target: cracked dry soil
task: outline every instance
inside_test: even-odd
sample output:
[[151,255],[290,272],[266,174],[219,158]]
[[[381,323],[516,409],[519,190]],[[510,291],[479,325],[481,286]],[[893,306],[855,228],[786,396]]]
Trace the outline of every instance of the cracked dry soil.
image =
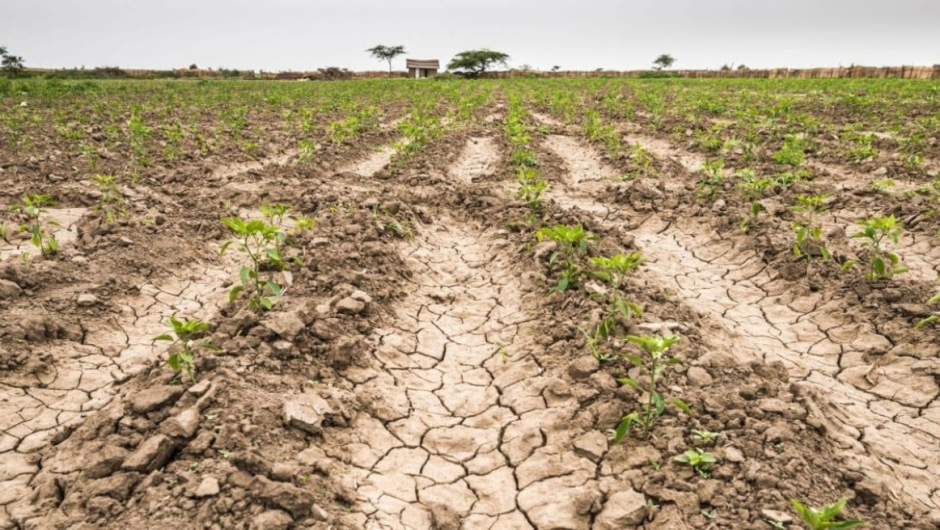
[[[843,308],[853,300],[810,290],[786,279],[752,247],[708,229],[708,218],[677,222],[665,213],[639,215],[612,201],[607,187],[618,174],[578,137],[555,134],[542,139],[540,153],[553,153],[547,219],[584,223],[605,238],[591,249],[599,253],[639,250],[647,260],[629,286],[646,311],[627,331],[641,334],[674,319],[683,339],[679,349],[688,362],[669,383],[697,409],[693,419],[667,414],[649,442],[632,437],[621,447],[610,447],[606,434],[642,397],[614,380],[630,372],[625,362],[598,363],[587,350],[576,327],[589,325],[601,306],[580,292],[550,294],[546,255],[531,251],[532,231],[505,228],[520,218],[498,124],[485,119],[478,130],[443,138],[432,157],[455,161],[443,170],[420,156],[398,172],[384,173],[391,151],[371,148],[358,161],[341,160],[329,176],[279,159],[242,168],[222,167],[228,193],[239,192],[230,210],[249,215],[259,199],[293,202],[297,212],[317,217],[317,232],[301,241],[308,264],[292,271],[292,287],[273,312],[259,317],[221,303],[236,264],[204,262],[198,251],[184,250],[181,259],[199,263],[133,294],[107,300],[122,318],[102,318],[44,344],[52,370],[15,369],[2,380],[0,455],[0,528],[190,528],[264,530],[296,528],[441,529],[648,529],[766,528],[767,513],[779,516],[793,494],[818,504],[849,495],[853,512],[873,520],[872,528],[932,528],[937,518],[938,430],[935,349],[903,350],[894,322],[882,327],[864,321],[871,313]],[[208,337],[224,351],[198,360],[199,384],[174,383],[149,340],[161,318],[173,310],[217,320]],[[689,428],[719,430],[722,440],[710,448],[720,460],[712,474],[702,478],[672,459],[694,444]],[[386,223],[391,217],[411,227],[414,239],[393,238]],[[276,182],[305,183],[301,197],[278,192]],[[215,242],[224,238],[197,218],[190,224]],[[86,286],[61,288],[70,300]]]
[[378,330],[380,345],[373,354],[378,368],[355,373],[355,394],[374,396],[370,418],[363,418],[338,442],[348,449],[352,475],[358,479],[360,503],[355,504],[356,522],[364,528],[427,528],[461,524],[461,528],[511,529],[560,527],[587,528],[591,519],[587,508],[599,498],[596,460],[606,451],[606,439],[597,431],[585,434],[571,428],[580,408],[559,379],[546,376],[535,355],[519,282],[509,265],[508,242],[449,219],[440,219],[437,230],[421,235],[415,249],[408,250],[408,261],[416,271],[406,299],[397,310],[394,328]]

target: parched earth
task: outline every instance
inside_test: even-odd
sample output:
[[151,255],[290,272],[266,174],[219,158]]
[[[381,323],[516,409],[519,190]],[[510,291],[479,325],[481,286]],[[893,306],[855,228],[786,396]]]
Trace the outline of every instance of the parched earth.
[[[320,165],[301,164],[292,153],[207,171],[211,189],[182,180],[136,190],[125,221],[102,225],[85,200],[65,201],[46,215],[58,219],[59,256],[20,260],[28,241],[0,245],[4,333],[0,334],[0,528],[151,528],[588,529],[771,528],[770,521],[797,528],[788,500],[794,496],[817,506],[847,497],[850,515],[868,520],[871,528],[936,528],[940,521],[940,417],[936,337],[910,327],[927,309],[911,302],[931,290],[933,250],[912,236],[899,246],[917,274],[878,287],[823,271],[781,257],[786,235],[769,227],[755,235],[727,229],[725,215],[695,198],[695,156],[655,139],[647,145],[665,171],[660,177],[626,182],[587,140],[537,112],[530,119],[547,127],[532,140],[547,187],[542,224],[580,224],[600,237],[587,247],[592,256],[639,251],[645,263],[628,278],[624,291],[645,310],[624,324],[626,334],[674,331],[681,337],[667,391],[691,403],[691,418],[668,409],[649,440],[632,435],[615,447],[607,435],[644,397],[617,379],[638,374],[623,358],[600,361],[589,353],[582,331],[598,323],[603,305],[587,293],[600,291],[593,279],[567,292],[552,292],[551,244],[537,243],[518,200],[498,102],[480,110],[481,119],[452,127],[395,172],[391,133],[331,149]],[[311,232],[292,231],[289,252],[300,259],[286,270],[265,272],[288,288],[273,310],[260,316],[227,296],[245,260],[236,253],[217,255],[228,236],[218,219],[232,214],[249,215],[262,203],[279,201],[317,222]],[[167,347],[152,344],[170,313],[213,322],[204,339],[219,349],[200,351],[192,381],[166,368]],[[718,460],[710,473],[697,474],[674,458],[693,446],[710,451]],[[833,208],[832,224],[849,226],[859,214]],[[693,429],[720,433],[713,443],[694,438]],[[833,249],[849,256],[860,250],[847,242]],[[621,336],[612,345],[630,349]]]

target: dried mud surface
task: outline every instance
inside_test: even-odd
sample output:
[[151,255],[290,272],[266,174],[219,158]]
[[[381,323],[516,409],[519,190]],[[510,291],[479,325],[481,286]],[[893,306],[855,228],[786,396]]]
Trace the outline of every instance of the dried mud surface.
[[[27,241],[3,246],[0,345],[0,528],[150,528],[599,529],[768,528],[769,515],[786,517],[792,495],[819,504],[848,496],[851,513],[869,520],[872,528],[935,528],[940,518],[940,416],[936,338],[911,331],[906,297],[928,290],[935,250],[913,233],[898,249],[917,273],[904,283],[878,290],[827,275],[823,287],[780,255],[781,235],[768,228],[753,236],[729,230],[726,216],[696,202],[694,155],[630,132],[655,155],[660,178],[621,182],[617,166],[550,116],[533,115],[550,130],[533,138],[546,190],[545,223],[580,223],[602,238],[588,249],[596,255],[639,250],[646,263],[630,277],[625,292],[646,310],[624,326],[630,334],[672,330],[683,336],[676,352],[685,359],[668,383],[694,407],[691,419],[669,412],[649,441],[633,436],[615,448],[606,435],[643,397],[616,379],[635,374],[622,358],[601,363],[590,354],[578,329],[594,325],[603,306],[587,295],[592,283],[564,293],[550,292],[549,244],[534,244],[534,227],[523,224],[498,104],[480,110],[485,118],[451,129],[397,169],[390,168],[396,134],[385,130],[353,146],[325,146],[314,164],[300,164],[293,153],[206,170],[205,188],[182,178],[133,190],[126,220],[106,226],[93,216],[94,197],[84,181],[68,182],[48,216],[59,220],[60,255],[19,260]],[[217,220],[229,214],[252,215],[261,202],[283,201],[318,223],[312,232],[294,235],[293,251],[304,261],[276,277],[289,288],[273,311],[260,316],[226,300],[242,261],[216,254],[227,236]],[[152,345],[168,314],[212,320],[205,338],[220,348],[197,359],[196,381],[178,378],[165,366],[166,348]],[[672,460],[689,447],[707,447],[719,460],[712,473],[702,477]],[[863,207],[832,209],[829,229],[844,229],[866,213]],[[721,432],[714,446],[695,441],[690,429]],[[860,252],[848,244],[839,253]]]

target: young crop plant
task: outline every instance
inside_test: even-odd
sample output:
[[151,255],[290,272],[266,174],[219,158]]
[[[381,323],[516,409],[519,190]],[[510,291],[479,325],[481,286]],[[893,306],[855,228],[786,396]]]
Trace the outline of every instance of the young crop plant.
[[751,204],[750,213],[742,218],[740,225],[742,231],[746,233],[752,229],[760,226],[760,214],[763,210],[762,203],[758,200],[754,200]]
[[[920,329],[930,324],[940,321],[940,316],[936,315],[932,315],[921,320],[915,325],[915,329]],[[940,302],[940,292],[932,297],[928,300],[927,305],[934,305]]]
[[117,215],[125,215],[126,211],[123,205],[126,201],[124,196],[120,189],[115,183],[117,177],[110,175],[93,175],[92,180],[98,189],[99,197],[93,209],[95,213],[102,216],[107,223],[114,222]]
[[792,250],[795,256],[811,260],[815,249],[824,260],[830,259],[831,255],[822,238],[822,226],[818,224],[817,217],[828,208],[825,203],[829,196],[823,195],[807,196],[801,195],[796,198],[796,203],[791,209],[800,216],[792,225],[795,235],[795,242]]
[[848,530],[861,527],[867,524],[865,521],[853,519],[834,520],[840,516],[846,505],[848,499],[843,498],[832,504],[816,509],[807,506],[795,498],[791,498],[790,502],[796,512],[805,525],[808,530]]
[[[884,278],[889,278],[896,274],[906,273],[909,269],[905,267],[899,267],[900,258],[896,253],[883,249],[882,245],[885,239],[897,244],[900,235],[903,229],[902,225],[893,214],[887,217],[873,217],[860,223],[863,229],[851,237],[864,239],[862,246],[869,248],[871,252],[871,256],[869,260],[869,267],[865,277],[871,282]],[[845,267],[850,266],[854,262],[848,262]]]
[[720,158],[712,160],[706,160],[702,169],[703,177],[698,183],[698,187],[702,192],[702,196],[706,198],[710,201],[714,200],[718,193],[723,188],[725,179],[724,168],[724,158]]
[[519,173],[518,178],[520,187],[516,194],[516,198],[526,203],[529,210],[530,215],[534,220],[542,215],[543,211],[543,206],[541,202],[541,195],[548,186],[547,182],[543,179],[537,177],[538,173],[530,168],[523,167],[519,169]]
[[784,138],[784,143],[780,150],[773,155],[773,160],[778,163],[795,167],[802,165],[805,159],[805,153],[803,147],[803,141],[798,137],[793,135],[789,135]]
[[711,444],[719,437],[721,433],[705,430],[697,430],[693,429],[691,432],[694,437],[706,445]]
[[152,342],[164,341],[171,342],[170,348],[174,350],[167,359],[168,366],[177,373],[184,372],[195,382],[194,369],[196,352],[200,349],[220,350],[210,342],[196,342],[197,338],[208,330],[211,325],[207,322],[196,319],[178,318],[174,315],[169,315],[167,324],[171,331],[153,338]]
[[249,309],[261,312],[272,309],[275,301],[281,297],[284,291],[282,287],[274,281],[262,278],[261,267],[266,263],[283,270],[285,264],[276,245],[282,231],[279,227],[269,224],[263,220],[246,220],[236,217],[223,218],[223,223],[234,233],[236,240],[225,242],[220,251],[220,256],[224,254],[232,243],[238,243],[238,249],[249,258],[250,265],[239,269],[240,284],[231,289],[229,296],[230,302],[234,302],[243,290],[249,293]]
[[708,477],[712,468],[717,462],[715,456],[711,453],[699,448],[690,449],[674,458],[676,462],[687,464],[697,473],[704,478]]
[[632,162],[635,169],[629,171],[624,175],[624,179],[630,179],[640,177],[651,177],[658,176],[655,169],[652,164],[653,158],[651,154],[639,143],[635,143],[629,147],[627,155]]
[[55,254],[59,250],[59,245],[54,235],[48,230],[47,226],[60,226],[54,221],[48,221],[44,224],[40,217],[45,211],[45,207],[50,206],[54,203],[49,195],[28,194],[23,196],[20,204],[12,206],[11,210],[19,212],[26,218],[26,223],[20,226],[20,230],[29,233],[31,242],[39,249],[42,255],[47,256]]
[[558,244],[558,250],[552,253],[549,260],[549,267],[554,269],[558,261],[558,257],[562,258],[562,266],[557,285],[553,290],[564,291],[578,282],[583,271],[581,259],[587,252],[587,242],[599,239],[595,235],[584,229],[582,225],[569,226],[565,225],[556,225],[552,227],[546,227],[536,231],[536,239],[538,243],[546,239],[553,241]]
[[[679,341],[679,337],[671,335],[651,335],[635,336],[631,335],[626,338],[640,347],[643,354],[624,353],[623,356],[647,376],[645,387],[639,380],[627,377],[618,379],[618,382],[634,387],[646,393],[646,403],[639,409],[625,416],[616,429],[612,441],[614,445],[619,445],[628,432],[635,427],[641,427],[644,439],[648,439],[656,423],[665,411],[667,398],[661,390],[661,384],[666,377],[668,367],[683,362],[669,354],[668,349]],[[673,398],[669,401],[678,409],[691,416],[691,408],[680,398]]]

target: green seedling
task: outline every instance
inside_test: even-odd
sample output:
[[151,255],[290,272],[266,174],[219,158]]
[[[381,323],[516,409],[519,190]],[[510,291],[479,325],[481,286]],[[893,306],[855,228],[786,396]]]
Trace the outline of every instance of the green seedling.
[[698,189],[703,190],[702,195],[710,201],[714,200],[719,191],[723,188],[725,179],[724,168],[724,158],[719,158],[712,160],[706,160],[701,171],[704,176],[698,183]]
[[184,372],[195,382],[194,372],[195,354],[198,349],[219,350],[216,346],[208,342],[196,342],[196,338],[208,331],[210,323],[195,319],[179,319],[174,315],[169,315],[167,323],[171,331],[153,338],[151,342],[166,341],[172,343],[170,348],[176,350],[168,356],[167,365],[177,373]]
[[109,175],[93,175],[92,180],[98,189],[100,195],[93,209],[96,214],[102,215],[105,221],[109,223],[114,222],[117,214],[123,215],[127,212],[123,207],[125,199],[123,194],[115,183],[116,177]]
[[861,527],[867,524],[865,521],[853,519],[841,520],[833,520],[841,514],[845,507],[847,499],[843,498],[832,504],[816,509],[807,506],[795,498],[791,498],[790,502],[796,512],[809,530],[847,530]]
[[711,453],[699,448],[695,448],[686,451],[674,459],[676,462],[688,464],[698,474],[703,477],[707,477],[717,460]]
[[[915,329],[920,329],[930,324],[940,321],[940,316],[936,315],[932,315],[921,320],[915,325]],[[934,305],[940,302],[940,292],[927,301],[927,305]]]
[[[667,367],[683,362],[668,353],[669,348],[679,341],[679,337],[671,335],[645,335],[643,336],[627,336],[627,339],[640,347],[643,354],[623,353],[624,357],[646,374],[648,380],[644,388],[638,380],[627,377],[617,380],[621,383],[645,391],[647,400],[641,409],[633,412],[624,417],[614,432],[613,441],[614,445],[620,444],[628,432],[634,427],[641,427],[644,438],[648,439],[654,426],[665,410],[667,397],[660,391],[660,383],[665,380]],[[692,410],[682,399],[674,398],[669,400],[675,407],[691,416]]]
[[549,262],[550,268],[554,268],[560,256],[563,261],[563,267],[557,285],[554,289],[558,291],[564,291],[577,283],[582,272],[582,266],[580,262],[580,257],[587,253],[587,242],[600,239],[580,225],[571,226],[559,225],[543,228],[536,232],[536,241],[541,242],[545,239],[552,240],[558,244],[559,249],[551,254]]
[[250,292],[249,308],[261,312],[272,309],[275,301],[281,297],[284,291],[275,281],[262,279],[261,266],[266,262],[282,270],[285,265],[277,246],[277,241],[281,231],[279,227],[269,224],[262,220],[245,220],[235,217],[223,218],[223,223],[235,233],[236,239],[225,243],[220,251],[220,256],[224,254],[232,243],[238,243],[238,249],[250,259],[250,265],[242,268],[239,274],[240,284],[232,288],[229,297],[230,302],[234,302],[243,290]]
[[42,222],[40,218],[45,211],[45,207],[50,206],[54,203],[49,195],[29,194],[23,196],[20,204],[12,206],[11,210],[19,212],[26,217],[26,223],[20,227],[21,231],[29,232],[32,244],[39,248],[42,255],[53,255],[58,251],[59,245],[53,234],[45,226],[60,226],[54,221]]
[[896,186],[896,182],[892,179],[879,179],[871,182],[871,186],[872,190],[879,191],[887,191]]
[[710,444],[716,440],[720,435],[720,433],[706,430],[692,430],[692,435],[696,438],[702,442],[706,444]]
[[864,229],[851,237],[864,239],[862,246],[869,248],[872,254],[869,260],[869,269],[865,277],[870,281],[875,281],[882,278],[889,278],[895,274],[906,273],[909,269],[905,267],[899,267],[900,258],[896,253],[885,250],[881,246],[885,239],[897,244],[903,228],[899,221],[892,215],[887,217],[873,217],[860,223]]
[[831,255],[822,238],[822,228],[817,221],[817,216],[827,209],[825,202],[829,197],[824,195],[807,196],[799,195],[792,210],[800,216],[792,225],[795,233],[795,242],[792,248],[793,254],[811,261],[813,253],[806,251],[815,247],[824,260],[829,260]]
[[752,202],[751,207],[750,214],[745,216],[742,220],[740,226],[742,231],[746,233],[750,231],[751,229],[759,227],[760,223],[759,215],[763,209],[761,202],[757,200]]
[[784,143],[780,150],[773,155],[773,160],[781,164],[792,166],[798,166],[802,165],[805,159],[805,154],[803,148],[803,143],[801,139],[792,135],[785,137]]
[[621,289],[626,275],[638,268],[643,261],[641,254],[637,252],[626,254],[620,254],[610,257],[594,257],[590,258],[591,263],[598,269],[590,273],[595,277],[604,281],[609,285],[610,291],[607,295],[598,294],[591,297],[607,298],[608,310],[595,332],[595,336],[602,336],[605,341],[610,337],[616,324],[621,318],[628,319],[632,315],[643,315],[642,307],[635,303],[627,300],[622,296]]

